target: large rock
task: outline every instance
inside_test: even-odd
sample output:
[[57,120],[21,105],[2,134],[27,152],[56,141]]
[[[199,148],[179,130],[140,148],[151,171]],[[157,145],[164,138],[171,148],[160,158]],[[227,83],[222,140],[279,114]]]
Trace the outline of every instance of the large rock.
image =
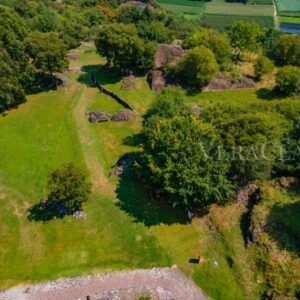
[[204,90],[221,90],[234,89],[255,88],[255,82],[251,79],[244,76],[242,76],[239,78],[235,79],[231,79],[222,74],[218,74],[217,76],[213,78],[210,82],[205,88]]
[[155,61],[154,64],[155,68],[161,68],[159,67],[175,64],[178,59],[185,53],[185,51],[181,46],[173,44],[160,44],[158,47],[155,57]]
[[89,121],[93,123],[100,122],[106,122],[111,120],[111,115],[105,112],[90,112],[88,113]]
[[156,70],[155,70],[150,73],[151,78],[151,87],[154,92],[158,92],[162,90],[167,84],[166,79],[162,71]]
[[133,111],[126,109],[122,109],[116,114],[111,117],[111,120],[115,122],[126,122],[131,120],[136,117],[136,113]]

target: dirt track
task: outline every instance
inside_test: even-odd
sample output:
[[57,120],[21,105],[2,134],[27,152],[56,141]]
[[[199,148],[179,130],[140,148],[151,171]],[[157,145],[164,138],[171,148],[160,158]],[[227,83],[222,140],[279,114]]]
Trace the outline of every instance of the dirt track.
[[203,300],[208,298],[194,283],[189,280],[176,268],[153,268],[155,269],[114,272],[76,278],[48,282],[34,285],[22,286],[0,292],[0,300],[76,300],[83,300],[88,299],[93,300],[106,299],[104,300],[120,299],[128,300],[137,299],[142,296],[149,296],[153,299],[196,300]]

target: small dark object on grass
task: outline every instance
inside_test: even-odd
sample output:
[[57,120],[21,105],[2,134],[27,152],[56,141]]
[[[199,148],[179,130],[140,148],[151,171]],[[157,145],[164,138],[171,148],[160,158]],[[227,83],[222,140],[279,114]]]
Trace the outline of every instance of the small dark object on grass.
[[197,258],[198,259],[192,258],[190,260],[189,258],[189,263],[194,264],[199,264],[199,259]]

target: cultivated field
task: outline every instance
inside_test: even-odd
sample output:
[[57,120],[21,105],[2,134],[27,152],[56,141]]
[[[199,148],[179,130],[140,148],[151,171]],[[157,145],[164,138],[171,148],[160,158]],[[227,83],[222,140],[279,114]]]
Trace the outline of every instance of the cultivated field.
[[274,27],[274,9],[273,5],[263,5],[236,3],[230,3],[223,0],[212,0],[205,5],[204,15],[202,19],[202,23],[207,26],[218,29],[223,29],[227,26],[238,20],[242,20],[256,22],[260,23],[266,27]]
[[280,12],[300,12],[300,1],[298,0],[275,0],[277,7]]
[[226,2],[222,0],[214,0],[212,1],[211,1],[206,4],[205,13],[208,14],[219,14],[228,15],[249,16],[253,16],[257,17],[262,16],[267,16],[272,17],[274,12],[273,6],[271,5],[251,5],[240,3],[234,3]]
[[178,14],[184,15],[187,18],[198,18],[203,14],[203,10],[205,5],[204,1],[183,0],[158,0],[158,2],[161,6],[174,12]]

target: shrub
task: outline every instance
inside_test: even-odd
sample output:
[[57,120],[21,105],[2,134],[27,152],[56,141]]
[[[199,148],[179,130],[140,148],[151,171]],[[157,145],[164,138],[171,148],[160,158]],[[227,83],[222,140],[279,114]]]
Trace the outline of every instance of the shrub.
[[86,202],[91,191],[91,186],[87,179],[85,172],[71,164],[65,164],[60,168],[54,171],[49,177],[47,186],[48,194],[48,200],[51,202],[56,202],[63,203],[67,209],[81,209],[82,204]]
[[278,90],[283,94],[287,96],[298,95],[300,94],[300,69],[299,67],[291,66],[286,66],[278,70],[276,77],[276,81]]
[[271,72],[274,67],[273,63],[271,60],[264,56],[260,55],[257,59],[255,64],[254,66],[255,76],[259,79],[264,75],[269,74],[267,73]]
[[192,49],[187,52],[178,62],[175,67],[175,72],[177,77],[183,84],[194,87],[202,87],[209,83],[209,81],[218,73],[219,69],[216,59],[212,51],[204,46],[200,46]]

